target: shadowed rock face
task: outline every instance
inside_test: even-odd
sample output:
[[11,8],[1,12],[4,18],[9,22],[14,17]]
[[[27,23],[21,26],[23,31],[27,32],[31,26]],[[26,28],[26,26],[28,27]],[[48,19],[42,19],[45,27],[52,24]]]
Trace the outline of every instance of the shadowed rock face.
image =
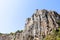
[[0,36],[0,40],[41,40],[48,34],[52,33],[53,28],[54,29],[57,29],[59,25],[58,26],[57,21],[59,21],[60,20],[60,16],[57,12],[53,11],[48,11],[44,9],[42,10],[36,10],[36,12],[31,16],[33,17],[27,18],[25,25],[25,30],[24,28],[23,32],[20,33],[18,32],[12,35],[2,35]]

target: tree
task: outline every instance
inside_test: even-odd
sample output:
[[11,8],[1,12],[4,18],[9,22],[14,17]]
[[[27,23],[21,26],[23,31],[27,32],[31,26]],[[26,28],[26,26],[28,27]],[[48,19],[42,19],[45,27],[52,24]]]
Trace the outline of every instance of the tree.
[[17,30],[16,33],[19,33],[17,32],[21,33],[24,31],[22,30]]

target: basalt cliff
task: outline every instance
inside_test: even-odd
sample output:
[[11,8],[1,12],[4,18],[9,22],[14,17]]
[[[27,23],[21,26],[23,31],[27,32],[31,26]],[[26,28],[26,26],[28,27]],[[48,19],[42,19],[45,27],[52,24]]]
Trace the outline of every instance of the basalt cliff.
[[55,11],[49,11],[44,9],[42,10],[38,10],[38,9],[34,12],[36,13],[32,13],[34,14],[29,18],[26,19],[25,28],[24,30],[20,32],[18,30],[16,33],[12,34],[4,34],[0,35],[0,40],[44,40],[42,39],[46,37],[46,35],[51,34],[53,29],[55,30],[59,28],[60,24],[60,23],[56,23],[60,21],[60,14]]

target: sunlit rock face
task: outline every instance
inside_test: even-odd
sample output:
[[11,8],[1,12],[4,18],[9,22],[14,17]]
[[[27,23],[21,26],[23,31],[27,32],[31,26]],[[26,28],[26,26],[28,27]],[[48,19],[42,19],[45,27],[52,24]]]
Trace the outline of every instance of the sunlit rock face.
[[57,29],[58,27],[58,23],[57,25],[56,21],[60,20],[60,16],[57,12],[53,11],[48,11],[44,9],[42,10],[38,10],[38,8],[34,14],[33,14],[31,18],[27,18],[25,26],[24,34],[24,38],[22,39],[27,40],[42,40],[46,35],[51,33],[53,29]]
[[22,39],[23,37],[22,34],[23,36],[22,32],[20,33],[21,32],[16,32],[15,35],[15,40],[24,40]]
[[14,40],[14,35],[3,34],[1,35],[0,36],[0,40]]
[[14,34],[13,35],[11,34],[5,35],[7,34],[0,35],[0,40],[43,40],[44,37],[48,34],[52,33],[53,28],[54,29],[56,29],[60,26],[57,24],[57,20],[58,22],[60,20],[60,16],[57,12],[53,11],[48,11],[44,9],[43,10],[39,10],[37,9],[33,15],[29,18],[27,18],[25,25],[25,30],[24,28],[23,32],[17,32]]
[[23,36],[22,38],[22,34],[23,33],[17,32],[13,34],[4,34],[0,35],[0,40],[22,40]]

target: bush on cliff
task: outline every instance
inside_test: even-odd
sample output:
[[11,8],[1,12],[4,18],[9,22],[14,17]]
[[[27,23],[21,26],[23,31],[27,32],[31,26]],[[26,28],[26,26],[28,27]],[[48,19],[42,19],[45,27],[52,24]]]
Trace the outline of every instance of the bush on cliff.
[[45,40],[60,40],[60,28],[57,28],[59,29],[53,30],[52,34],[47,35],[44,39]]

